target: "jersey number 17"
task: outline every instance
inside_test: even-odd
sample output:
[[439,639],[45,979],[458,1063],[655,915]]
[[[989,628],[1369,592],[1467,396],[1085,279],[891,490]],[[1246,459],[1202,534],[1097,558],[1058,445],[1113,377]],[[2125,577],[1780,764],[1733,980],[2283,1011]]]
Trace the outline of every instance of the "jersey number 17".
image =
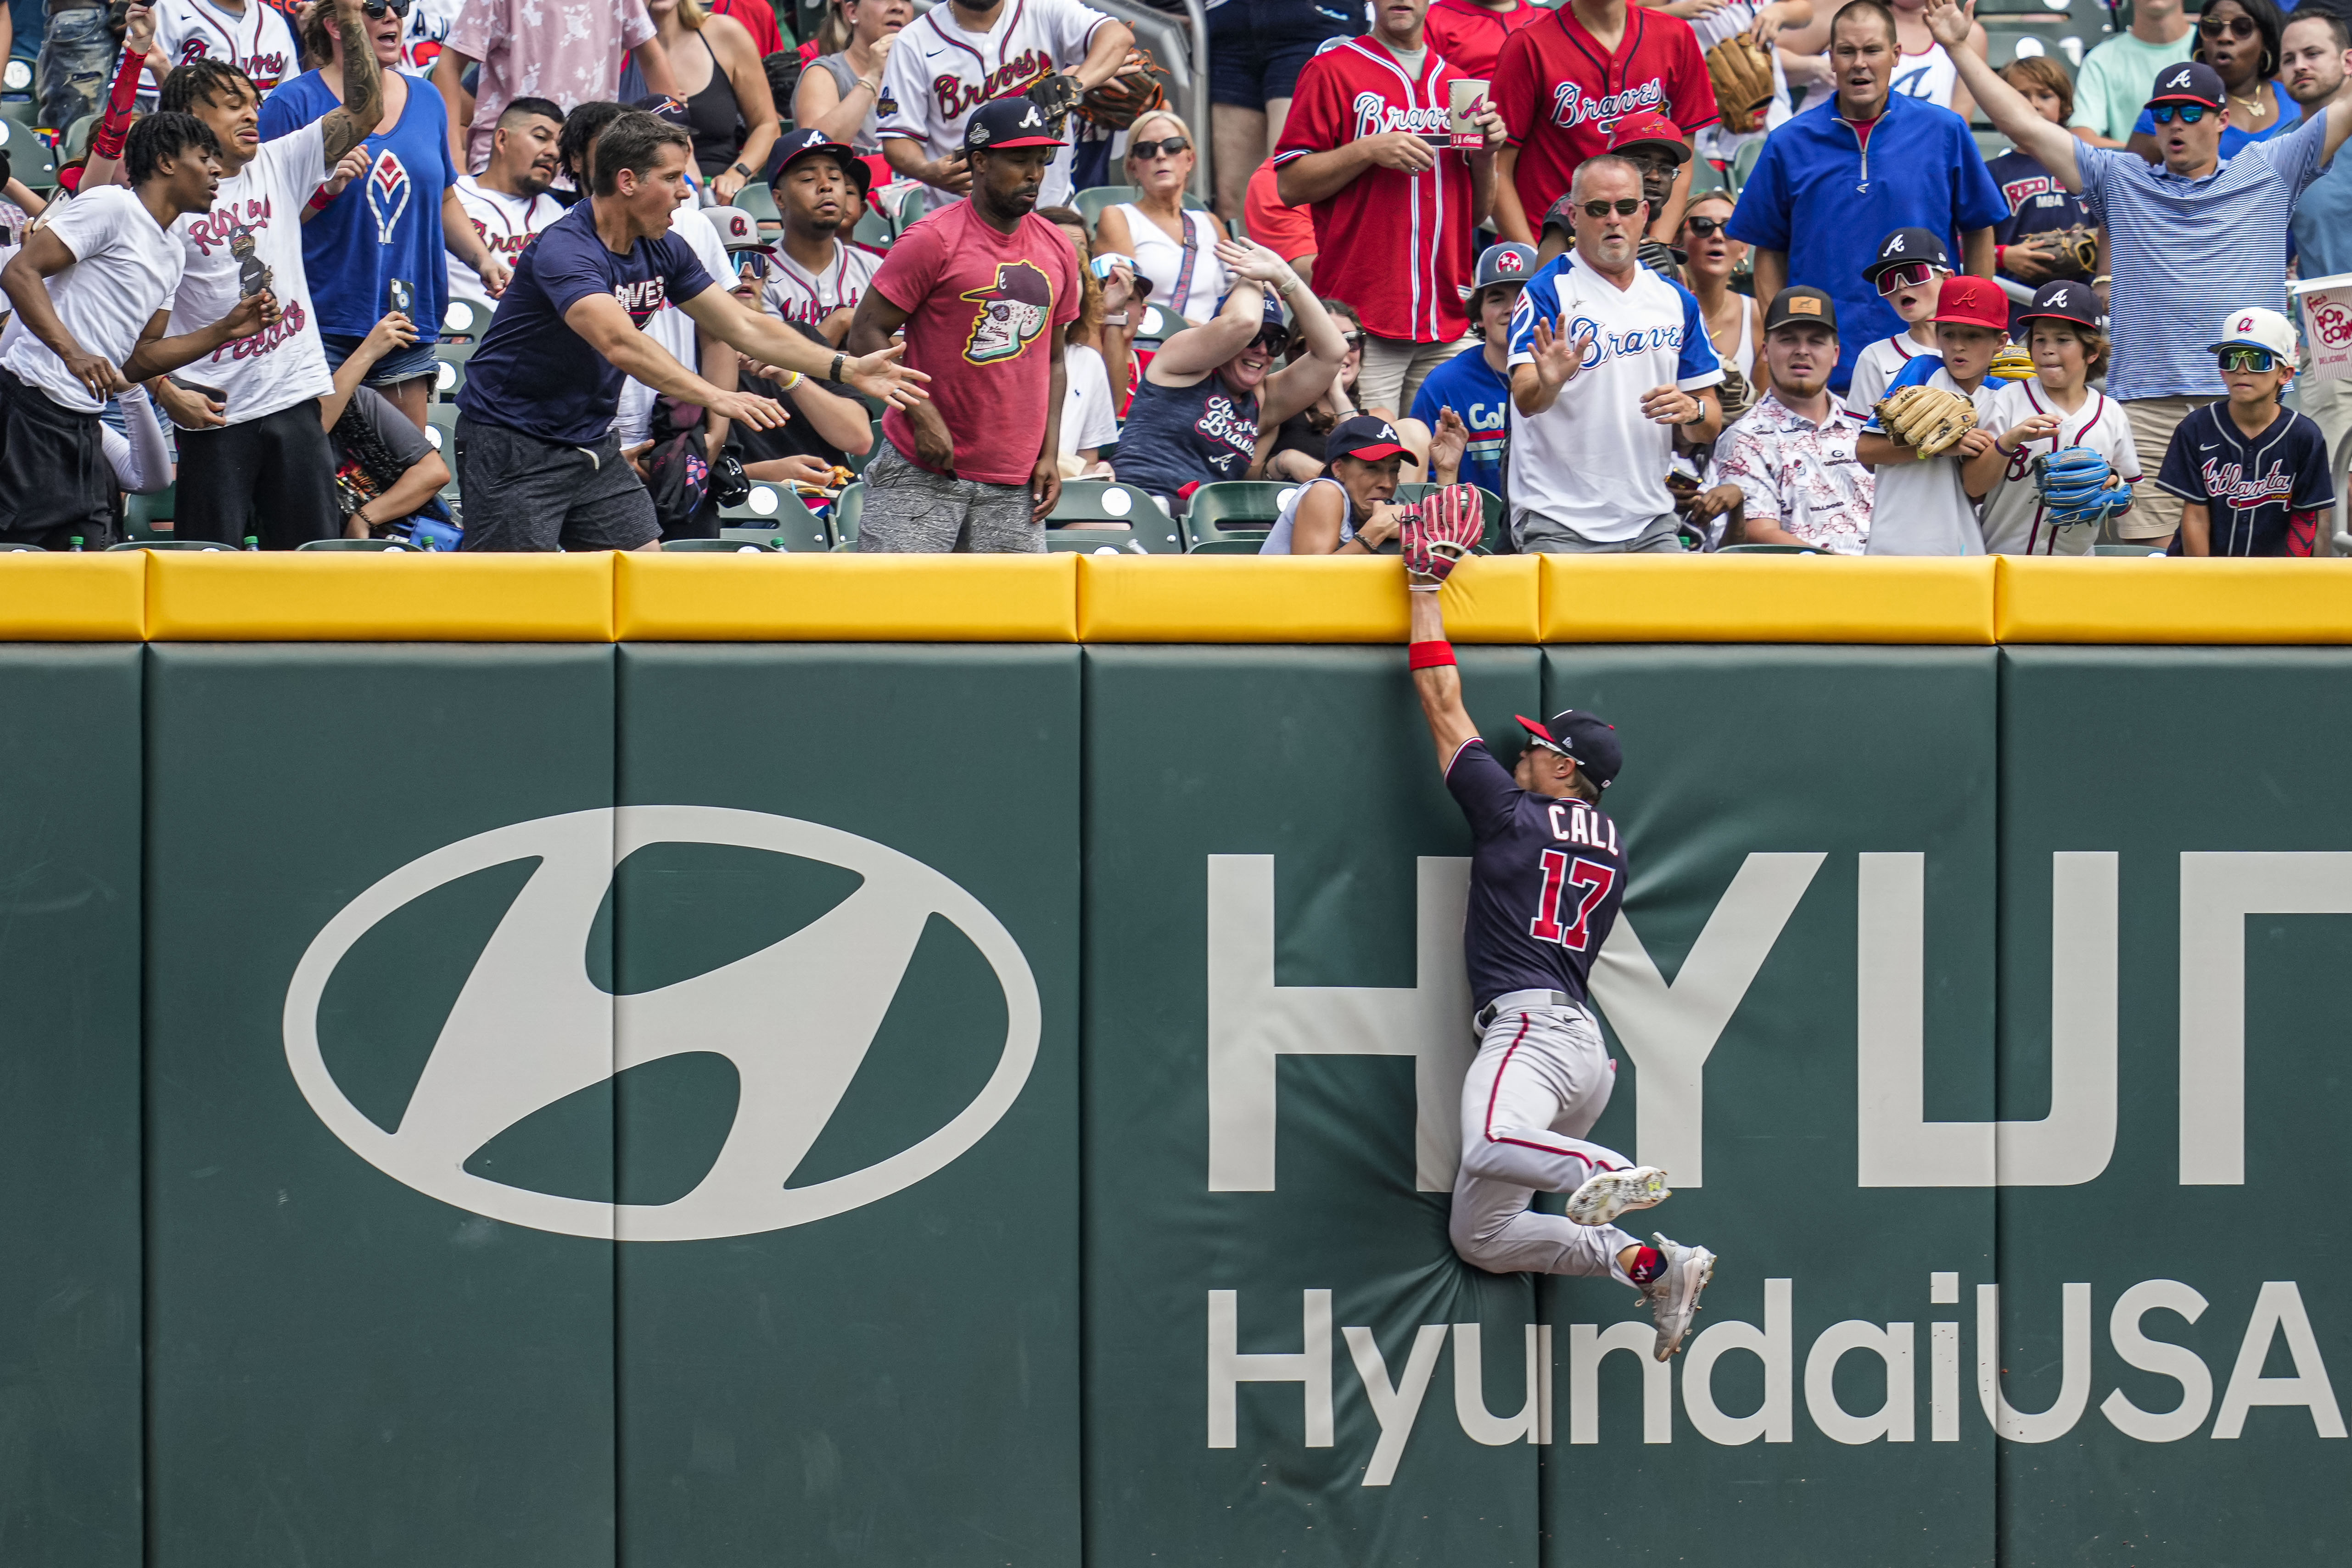
[[[1606,898],[1619,875],[1612,867],[1579,857],[1572,860],[1564,850],[1548,849],[1541,853],[1544,880],[1537,915],[1530,924],[1531,934],[1537,939],[1560,944],[1570,951],[1584,952],[1590,937],[1589,918]],[[1570,921],[1563,927],[1559,916],[1565,888],[1580,889]]]

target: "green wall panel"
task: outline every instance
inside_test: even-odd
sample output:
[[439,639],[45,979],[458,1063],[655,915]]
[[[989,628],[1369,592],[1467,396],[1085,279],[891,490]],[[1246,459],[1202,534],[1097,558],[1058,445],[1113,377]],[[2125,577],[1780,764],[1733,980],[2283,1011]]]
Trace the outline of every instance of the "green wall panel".
[[[705,1239],[631,1242],[620,1254],[622,1558],[630,1564],[1066,1565],[1079,1562],[1077,1066],[1079,656],[1076,648],[631,647],[620,650],[621,791],[626,807],[722,807],[720,813],[646,817],[648,842],[621,861],[616,950],[623,1059],[700,1045],[622,1078],[620,1149],[624,1197],[649,1207],[709,1199]],[[830,1215],[778,1210],[749,1188],[727,1198],[734,1155],[763,1152],[767,1194],[845,1190]],[[952,1142],[929,1173],[885,1166],[945,1135]],[[652,1213],[624,1221],[625,1236],[667,1223]]]
[[[2082,1126],[2088,1178],[2072,1185],[2004,1187],[2000,1219],[2003,1343],[2011,1404],[2027,1412],[2058,1411],[2042,1440],[2002,1447],[2002,1562],[2016,1564],[2244,1561],[2251,1551],[2280,1567],[2343,1563],[2352,1553],[2343,1401],[2352,1372],[2352,1267],[2338,1239],[2352,1185],[2342,1153],[2352,1100],[2344,1045],[2352,1019],[2352,824],[2342,809],[2352,768],[2352,654],[2330,650],[2019,649],[2002,652],[2002,868],[2019,900],[2004,925],[2004,1113],[2026,1119],[2061,1111]],[[2085,1055],[2054,1048],[2046,997],[2052,953],[2040,938],[2055,855],[2108,853],[2116,866],[2116,1054],[2112,1085],[2075,1067],[2084,1092],[2053,1093],[2053,1062]],[[2071,1289],[2087,1299],[2070,1347],[2062,1298]],[[2171,1360],[2123,1338],[2135,1324],[2140,1337],[2173,1346]]]
[[[1086,1169],[1087,1558],[1097,1568],[1148,1564],[1534,1564],[1537,1448],[1522,1439],[1488,1447],[1466,1436],[1455,1384],[1469,1324],[1480,1351],[1474,1426],[1523,1410],[1534,1303],[1528,1281],[1470,1269],[1448,1247],[1444,1191],[1417,1191],[1416,1070],[1423,1074],[1434,1128],[1450,1142],[1471,1045],[1460,967],[1460,900],[1468,846],[1395,648],[1088,648],[1087,655]],[[1538,659],[1531,649],[1464,649],[1467,700],[1491,733],[1537,700]],[[1369,1388],[1376,1382],[1391,1415],[1386,1453]],[[1293,1356],[1291,1363],[1212,1361],[1215,1338],[1227,1356]]]
[[[607,809],[614,778],[613,652],[609,647],[159,646],[149,650],[146,1089],[152,1563],[167,1567],[589,1568],[614,1560],[614,1277],[610,1237],[563,1234],[513,1216],[602,1212],[613,1187],[610,1012],[582,971],[610,961],[595,917],[611,848]],[[296,1082],[286,1025],[306,952],[319,973],[315,1102]],[[352,926],[339,957],[329,922],[394,873],[408,880]],[[373,1147],[398,1176],[362,1158],[352,1143]]]
[[14,1568],[131,1568],[142,1562],[139,984],[141,846],[141,648],[29,646],[0,648],[0,1559]]
[[[1990,1279],[1994,1210],[1989,1132],[1971,1176],[1967,1135],[1933,1124],[1982,1121],[1992,1113],[1996,668],[1990,649],[1580,647],[1545,650],[1545,708],[1586,708],[1617,726],[1626,763],[1604,801],[1625,835],[1632,873],[1623,917],[1598,970],[1598,996],[1619,1065],[1619,1088],[1592,1137],[1671,1172],[1677,1196],[1627,1226],[1709,1247],[1721,1259],[1692,1340],[1664,1373],[1620,1350],[1600,1360],[1587,1442],[1562,1441],[1543,1457],[1545,1562],[1561,1568],[1608,1562],[1821,1567],[1989,1563],[1993,1531],[1991,1434],[1976,1412],[1958,1305],[1935,1302],[1934,1274]],[[1538,1292],[1559,1349],[1563,1429],[1574,1417],[1573,1341],[1639,1315],[1634,1297],[1608,1280],[1545,1279]],[[1894,1380],[1912,1408],[1907,1432],[1853,1425],[1888,1401],[1887,1324],[1909,1374]],[[1697,1115],[1664,1105],[1668,1078],[1698,1084]],[[1868,1334],[1880,1345],[1829,1357],[1841,1339]],[[1710,1418],[1770,1415],[1747,1426]],[[1827,1387],[1808,1389],[1817,1360]]]

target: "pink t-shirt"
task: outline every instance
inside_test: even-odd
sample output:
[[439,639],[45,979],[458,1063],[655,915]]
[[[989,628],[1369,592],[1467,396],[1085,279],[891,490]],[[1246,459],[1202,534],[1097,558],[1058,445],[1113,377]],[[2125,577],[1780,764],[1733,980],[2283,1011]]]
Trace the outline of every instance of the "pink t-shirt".
[[[907,312],[905,364],[930,375],[930,396],[955,438],[957,477],[995,484],[1027,484],[1043,447],[1050,390],[1050,328],[1076,320],[1082,300],[1075,250],[1057,226],[1032,213],[1008,236],[982,222],[967,200],[922,219],[897,241],[869,287]],[[915,434],[903,414],[894,408],[886,414],[882,432],[908,461],[917,461]]]
[[612,99],[618,87],[621,58],[656,34],[642,0],[594,0],[580,5],[565,0],[466,0],[443,46],[481,62],[475,110],[467,133],[467,172],[479,173],[487,164],[497,121],[514,98],[536,96],[555,100],[567,113],[583,102]]

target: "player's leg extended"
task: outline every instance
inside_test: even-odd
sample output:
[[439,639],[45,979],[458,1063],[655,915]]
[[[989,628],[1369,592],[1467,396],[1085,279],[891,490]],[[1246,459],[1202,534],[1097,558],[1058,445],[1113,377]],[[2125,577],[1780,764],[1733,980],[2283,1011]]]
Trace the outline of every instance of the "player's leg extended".
[[1568,1215],[1580,1225],[1605,1225],[1625,1210],[1651,1206],[1670,1195],[1664,1174],[1580,1136],[1596,1122],[1613,1089],[1613,1071],[1595,1023],[1583,1009],[1546,1005],[1513,1009],[1507,998],[1496,1006],[1465,1086],[1463,1168],[1469,1175],[1572,1195]]

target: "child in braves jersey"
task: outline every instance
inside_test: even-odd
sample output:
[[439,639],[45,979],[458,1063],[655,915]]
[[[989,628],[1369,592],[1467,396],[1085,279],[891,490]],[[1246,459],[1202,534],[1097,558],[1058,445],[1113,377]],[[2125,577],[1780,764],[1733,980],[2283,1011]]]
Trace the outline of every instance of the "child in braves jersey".
[[2161,489],[2184,500],[2181,525],[2168,552],[2195,556],[2312,556],[2318,528],[2335,498],[2325,440],[2314,420],[2281,407],[2279,395],[2295,371],[2294,327],[2277,311],[2256,308],[2234,311],[2225,320],[2223,338],[2210,345],[2228,391],[2227,399],[2195,409],[2177,426],[2157,481]]
[[[1616,920],[1628,877],[1621,831],[1599,805],[1622,764],[1615,731],[1592,714],[1569,709],[1543,722],[1519,718],[1528,743],[1509,771],[1491,752],[1466,712],[1433,579],[1414,578],[1410,598],[1412,677],[1450,791],[1466,818],[1474,842],[1464,946],[1480,1047],[1463,1087],[1461,1157],[1448,1232],[1463,1259],[1490,1272],[1528,1271],[1616,1279],[1641,1292],[1656,1322],[1655,1359],[1664,1363],[1682,1344],[1717,1259],[1710,1251],[1654,1236],[1649,1247],[1611,1223],[1621,1214],[1670,1198],[1665,1173],[1585,1139],[1610,1100],[1615,1071],[1590,1005],[1589,971]],[[1570,1194],[1561,1217],[1535,1211],[1530,1202],[1538,1190]]]
[[1883,238],[1875,259],[1862,275],[1906,324],[1906,331],[1869,343],[1856,357],[1844,402],[1856,416],[1866,419],[1907,363],[1919,356],[1936,354],[1936,316],[1941,283],[1954,273],[1944,241],[1931,231],[1914,227],[1895,230]]
[[1993,447],[1963,465],[1963,483],[1970,495],[1983,497],[1979,516],[1988,553],[2086,554],[2095,541],[2097,527],[2084,523],[2061,527],[2048,521],[2036,480],[2034,460],[2064,447],[2084,447],[2097,453],[2125,483],[2138,484],[2141,472],[2127,416],[2120,405],[2085,384],[2108,353],[2105,335],[2098,329],[2096,301],[2086,284],[2063,279],[2042,288],[2022,316],[2027,346],[2037,367],[2034,379],[1995,385],[1979,407],[1985,428],[1998,433]]
[[1856,443],[1856,458],[1878,470],[1866,553],[1876,555],[1969,555],[1985,553],[1974,500],[1963,479],[1964,464],[1993,448],[1985,412],[1995,394],[1985,384],[1993,356],[2007,342],[2008,300],[1990,279],[1963,275],[1943,280],[1937,314],[1937,353],[1912,358],[1887,391],[1916,384],[1969,396],[1978,411],[1978,423],[1948,449],[1923,459],[1912,447],[1887,434],[1875,412],[1869,416]]

